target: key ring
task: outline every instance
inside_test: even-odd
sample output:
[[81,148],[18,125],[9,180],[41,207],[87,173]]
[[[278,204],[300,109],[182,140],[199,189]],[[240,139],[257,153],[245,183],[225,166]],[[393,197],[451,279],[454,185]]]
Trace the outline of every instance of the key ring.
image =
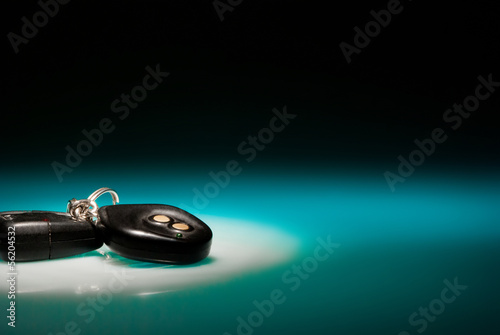
[[99,208],[96,202],[97,198],[106,193],[110,193],[113,201],[113,205],[116,205],[119,201],[118,194],[114,190],[110,188],[105,187],[99,189],[94,192],[86,199],[77,200],[74,198],[69,201],[67,207],[67,211],[71,216],[74,219],[78,221],[88,221],[92,223],[96,223],[99,221],[98,210]]

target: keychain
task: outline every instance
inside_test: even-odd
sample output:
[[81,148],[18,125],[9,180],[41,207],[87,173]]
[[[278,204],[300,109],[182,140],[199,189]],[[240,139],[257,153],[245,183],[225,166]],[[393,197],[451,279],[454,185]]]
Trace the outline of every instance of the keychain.
[[[100,248],[104,243],[113,251],[124,257],[144,261],[177,264],[187,264],[197,262],[209,255],[212,238],[212,231],[204,222],[186,211],[173,206],[157,204],[117,205],[119,198],[116,192],[109,188],[101,188],[93,193],[86,199],[79,200],[73,199],[68,202],[67,212],[33,211],[20,211],[0,212],[0,257],[5,261],[30,261],[68,257],[88,252]],[[98,207],[96,203],[97,198],[106,193],[111,193],[114,205]]]

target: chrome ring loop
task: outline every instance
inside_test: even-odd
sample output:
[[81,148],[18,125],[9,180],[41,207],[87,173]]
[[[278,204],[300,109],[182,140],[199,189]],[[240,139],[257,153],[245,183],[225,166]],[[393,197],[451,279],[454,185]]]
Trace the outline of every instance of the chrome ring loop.
[[94,191],[87,199],[77,200],[74,198],[68,202],[67,211],[75,220],[82,221],[88,221],[92,223],[96,223],[99,221],[98,212],[99,207],[96,202],[97,198],[106,193],[110,193],[113,201],[113,205],[115,205],[119,202],[119,198],[117,193],[112,189],[105,187]]
[[115,205],[119,202],[119,198],[117,193],[113,189],[105,187],[104,187],[102,188],[101,188],[92,193],[88,198],[88,200],[93,201],[97,200],[100,196],[106,193],[110,193],[112,197],[113,203],[113,205]]

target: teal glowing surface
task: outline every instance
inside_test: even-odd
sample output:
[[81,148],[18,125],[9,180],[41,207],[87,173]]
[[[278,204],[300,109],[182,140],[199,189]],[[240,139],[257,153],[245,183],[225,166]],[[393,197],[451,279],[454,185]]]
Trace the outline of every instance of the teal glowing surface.
[[[0,326],[2,333],[33,334],[81,333],[144,334],[158,332],[169,334],[326,334],[498,334],[500,327],[497,322],[500,297],[500,179],[492,173],[472,178],[461,176],[445,176],[438,173],[414,174],[392,194],[381,173],[373,174],[299,170],[285,173],[278,168],[257,170],[250,167],[237,176],[202,208],[195,208],[193,201],[193,188],[202,189],[210,180],[207,173],[173,168],[162,170],[99,170],[99,175],[83,167],[59,185],[50,174],[5,174],[0,177],[0,184],[9,191],[1,197],[0,210],[37,209],[64,211],[67,199],[87,197],[94,189],[104,186],[116,188],[122,203],[165,203],[192,210],[206,221],[214,230],[214,252],[205,262],[184,268],[158,265],[126,260],[104,249],[65,260],[18,264],[17,328],[13,330],[3,322]],[[109,273],[108,268],[134,274],[128,286],[109,297],[104,292],[94,307],[90,302],[106,287]],[[6,284],[0,286],[0,303],[7,309]],[[0,272],[8,273],[3,262]],[[109,198],[99,201],[108,205]],[[426,317],[420,308],[428,310]]]

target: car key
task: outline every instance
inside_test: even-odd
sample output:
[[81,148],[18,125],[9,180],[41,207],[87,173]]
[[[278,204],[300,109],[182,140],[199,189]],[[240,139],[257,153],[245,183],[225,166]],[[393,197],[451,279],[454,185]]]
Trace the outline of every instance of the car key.
[[[14,255],[16,261],[28,261],[66,257],[94,250],[102,246],[103,242],[107,244],[111,250],[124,257],[145,261],[178,264],[187,264],[199,261],[207,257],[210,251],[212,239],[212,231],[204,222],[186,211],[173,206],[153,204],[129,205],[116,205],[119,200],[115,191],[108,188],[101,188],[90,195],[88,199],[79,200],[73,199],[68,202],[67,213],[41,211],[21,212],[0,212],[0,257],[7,262]],[[113,205],[99,208],[95,201],[101,195],[108,192],[112,194]]]
[[72,218],[70,214],[66,213],[43,211],[18,211],[14,212],[6,212],[0,213],[0,257],[6,261],[26,261],[52,259],[72,256],[91,251],[101,247],[103,244],[102,239],[98,236],[96,227],[88,221],[78,221]]

